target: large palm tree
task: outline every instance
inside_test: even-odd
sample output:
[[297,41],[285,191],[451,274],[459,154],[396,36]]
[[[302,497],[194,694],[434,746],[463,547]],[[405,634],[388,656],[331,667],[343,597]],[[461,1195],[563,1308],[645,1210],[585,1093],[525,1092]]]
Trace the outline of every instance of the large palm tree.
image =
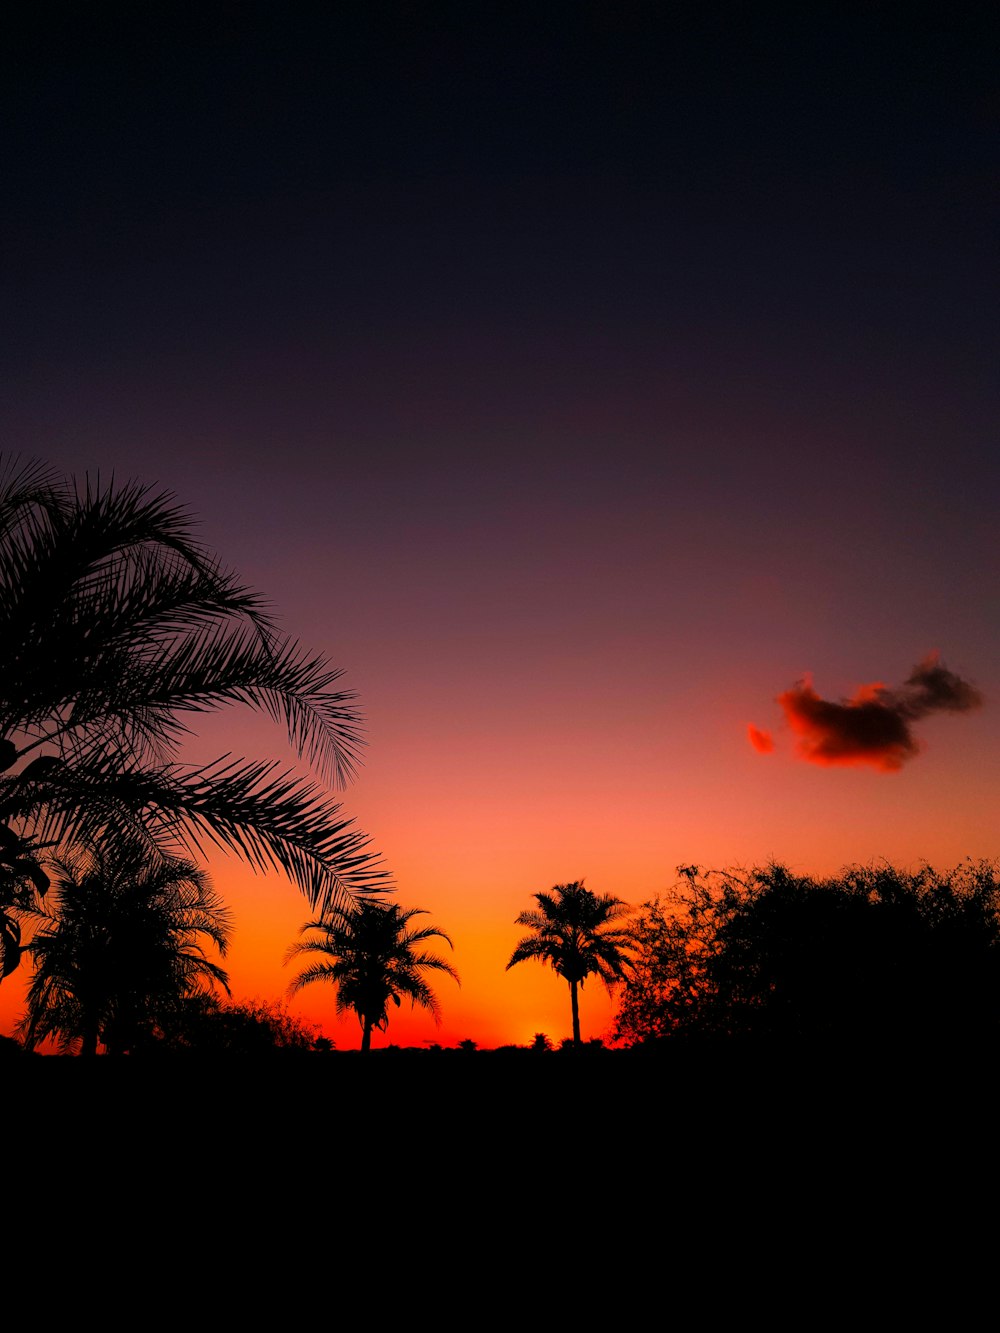
[[[333,688],[340,673],[278,631],[261,598],[220,565],[195,537],[191,517],[169,496],[133,483],[69,482],[38,465],[0,464],[0,847],[7,841],[23,865],[30,848],[85,839],[142,838],[174,855],[192,855],[209,843],[238,853],[257,869],[278,868],[291,875],[317,908],[386,884],[362,835],[320,783],[344,785],[353,773],[361,744],[360,719],[351,694]],[[250,705],[283,723],[294,750],[318,769],[319,783],[273,763],[224,757],[202,768],[176,762],[186,717],[230,703]],[[18,945],[0,892],[0,941],[6,969]]]
[[403,909],[399,904],[368,897],[349,907],[334,906],[321,918],[307,923],[300,932],[307,937],[291,946],[285,960],[304,954],[320,954],[320,960],[309,965],[288,987],[293,994],[315,981],[329,981],[337,987],[336,1014],[354,1011],[362,1028],[362,1051],[370,1050],[372,1031],[387,1029],[390,1000],[398,1008],[403,998],[431,1013],[436,1023],[440,1021],[440,1005],[423,972],[443,972],[459,982],[457,971],[444,959],[419,947],[432,938],[440,938],[453,948],[451,939],[437,927],[410,928],[410,921],[426,912],[418,908]]
[[581,1045],[578,993],[588,975],[597,975],[610,992],[626,977],[633,942],[631,932],[617,924],[631,912],[629,905],[610,895],[595,895],[580,882],[554,886],[550,893],[541,892],[534,895],[539,909],[522,912],[516,919],[516,924],[530,928],[532,933],[518,941],[505,970],[532,958],[551,966],[569,985],[571,997],[573,1041],[575,1048]]
[[139,844],[126,851],[118,844],[106,847],[83,845],[54,863],[55,879],[45,904],[32,913],[37,931],[26,949],[35,967],[27,995],[27,1011],[19,1029],[29,1047],[48,1036],[58,1037],[61,1048],[95,1055],[100,1041],[111,1054],[137,1049],[149,1037],[158,1020],[190,996],[220,986],[228,993],[226,972],[206,955],[206,943],[225,955],[230,929],[230,915],[203,872],[188,861],[167,858]]

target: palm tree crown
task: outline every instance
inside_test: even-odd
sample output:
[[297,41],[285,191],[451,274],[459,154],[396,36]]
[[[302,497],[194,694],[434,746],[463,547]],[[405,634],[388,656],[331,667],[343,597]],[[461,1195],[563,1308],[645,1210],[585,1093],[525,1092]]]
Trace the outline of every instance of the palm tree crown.
[[525,911],[516,918],[516,924],[528,927],[533,932],[518,941],[505,970],[532,958],[551,966],[570,985],[574,1046],[581,1043],[578,1002],[578,990],[589,975],[597,975],[610,992],[624,979],[630,963],[629,952],[633,943],[632,932],[615,925],[631,912],[629,905],[610,895],[595,895],[581,881],[553,887],[550,893],[541,892],[534,895],[539,909]]
[[335,906],[321,918],[303,925],[301,934],[311,936],[296,943],[289,950],[285,961],[302,954],[320,954],[322,959],[309,965],[288,988],[293,994],[314,981],[329,981],[337,987],[336,1012],[355,1011],[362,1029],[362,1050],[369,1050],[373,1028],[384,1032],[389,1020],[389,1001],[399,1008],[402,998],[408,998],[413,1006],[424,1008],[439,1022],[441,1012],[437,998],[422,974],[428,971],[443,972],[460,982],[454,967],[438,955],[419,947],[435,936],[453,947],[450,937],[437,927],[410,928],[409,922],[425,911],[369,897],[348,908]]
[[[332,688],[340,673],[279,632],[260,598],[221,566],[194,537],[192,519],[171,497],[134,484],[65,481],[37,465],[0,465],[0,841],[20,838],[22,847],[62,844],[77,838],[145,837],[175,855],[187,855],[210,843],[239,853],[257,869],[279,868],[294,878],[316,907],[386,884],[364,837],[318,784],[272,762],[249,762],[228,756],[201,768],[176,763],[178,745],[188,731],[184,718],[232,702],[248,705],[283,723],[293,749],[317,768],[320,778],[343,786],[354,772],[361,744],[360,719],[351,694]],[[0,893],[0,926],[14,919],[10,889]],[[0,931],[0,947],[17,948],[13,928]]]
[[20,1029],[29,1046],[48,1036],[57,1036],[64,1051],[79,1046],[83,1054],[95,1054],[100,1040],[111,1053],[132,1050],[150,1034],[158,1019],[186,997],[221,985],[228,994],[228,975],[204,952],[207,943],[225,955],[230,929],[230,915],[202,872],[189,862],[167,858],[136,843],[127,853],[117,844],[112,847],[78,846],[72,854],[54,863],[55,879],[45,907],[30,914],[38,929],[27,949],[36,969],[27,994],[28,1007]]

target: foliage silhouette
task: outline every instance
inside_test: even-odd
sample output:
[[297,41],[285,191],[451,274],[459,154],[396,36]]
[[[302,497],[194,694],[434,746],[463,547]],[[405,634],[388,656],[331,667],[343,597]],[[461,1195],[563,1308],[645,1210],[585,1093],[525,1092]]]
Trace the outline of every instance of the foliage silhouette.
[[340,673],[279,632],[262,599],[220,566],[194,536],[192,518],[172,497],[134,483],[68,482],[37,464],[0,463],[0,636],[4,645],[0,682],[0,910],[3,969],[9,972],[20,956],[10,865],[31,876],[25,861],[34,846],[69,845],[75,838],[146,840],[173,855],[191,856],[210,844],[238,853],[256,869],[279,868],[293,878],[318,908],[385,884],[364,837],[318,784],[272,762],[250,762],[227,756],[200,768],[175,762],[187,716],[236,702],[264,712],[285,726],[290,744],[327,779],[343,786],[354,771],[361,743],[359,717],[351,695],[332,688]]
[[138,844],[126,853],[118,843],[111,849],[85,845],[54,864],[56,877],[44,909],[34,910],[36,933],[27,948],[35,965],[27,995],[27,1011],[18,1029],[30,1049],[45,1037],[56,1036],[62,1050],[95,1055],[100,1041],[111,1055],[136,1050],[151,1041],[156,1023],[191,994],[220,985],[229,992],[226,972],[206,956],[203,941],[225,954],[230,927],[229,913],[203,873],[190,862],[167,858]]
[[505,970],[532,958],[549,965],[570,985],[573,1043],[577,1050],[581,1044],[578,993],[588,975],[598,975],[610,993],[626,978],[632,941],[631,931],[616,924],[631,913],[629,905],[610,895],[595,895],[580,882],[554,886],[550,893],[534,894],[539,909],[522,912],[516,919],[516,924],[528,927],[533,933],[519,940]]
[[912,873],[889,866],[849,867],[827,880],[797,877],[777,863],[747,871],[701,872],[698,867],[681,867],[682,885],[666,900],[646,904],[635,926],[640,949],[618,1013],[616,1037],[632,1045],[680,1037],[720,1037],[744,1040],[847,1042],[854,1046],[969,1040],[995,1037],[1000,1026],[1000,884],[994,864],[969,862],[942,874],[925,865]]
[[223,1003],[216,994],[202,993],[189,997],[160,1016],[157,1024],[155,1049],[166,1053],[251,1056],[274,1054],[301,1054],[321,1048],[315,1030],[281,1005],[258,999]]
[[421,909],[404,909],[398,904],[372,897],[360,899],[350,907],[333,906],[324,916],[303,926],[301,932],[306,938],[290,946],[285,962],[302,954],[319,954],[321,959],[307,967],[288,987],[292,995],[313,982],[328,981],[337,987],[336,1013],[355,1012],[362,1029],[362,1051],[370,1051],[372,1030],[386,1031],[389,1019],[389,1001],[399,1008],[402,997],[431,1013],[436,1023],[440,1023],[440,1005],[423,972],[444,972],[459,983],[458,974],[448,961],[419,947],[431,938],[441,938],[452,948],[452,940],[438,927],[411,928],[409,924],[416,916],[427,914]]
[[5,824],[0,823],[0,980],[9,975],[19,966],[22,954],[20,916],[33,909],[48,891],[49,879],[40,864],[37,848],[32,840],[18,835]]

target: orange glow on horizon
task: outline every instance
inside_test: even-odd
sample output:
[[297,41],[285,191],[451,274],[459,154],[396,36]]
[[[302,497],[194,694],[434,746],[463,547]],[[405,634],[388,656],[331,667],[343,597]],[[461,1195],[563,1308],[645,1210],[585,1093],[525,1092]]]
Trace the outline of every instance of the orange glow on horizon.
[[[883,858],[899,865],[955,866],[966,856],[997,855],[990,732],[942,721],[931,758],[905,769],[894,784],[852,765],[761,764],[742,732],[756,696],[739,684],[693,674],[678,710],[633,688],[631,713],[601,718],[598,698],[585,707],[546,710],[543,700],[526,716],[519,696],[500,709],[495,694],[467,701],[450,725],[427,722],[409,697],[399,706],[387,691],[378,711],[378,734],[360,776],[343,797],[344,812],[370,833],[394,879],[399,902],[428,910],[426,922],[447,931],[456,948],[435,944],[460,973],[461,988],[445,975],[429,977],[441,1005],[442,1023],[404,1003],[372,1045],[453,1048],[470,1037],[483,1049],[527,1044],[541,1031],[556,1045],[571,1034],[569,987],[551,969],[532,962],[504,971],[522,929],[514,919],[533,904],[532,894],[576,879],[637,906],[677,883],[677,865],[745,866],[779,860],[799,873],[832,874],[845,865]],[[359,1048],[361,1031],[353,1015],[336,1018],[334,989],[320,982],[287,999],[293,967],[282,960],[312,911],[302,894],[280,874],[257,875],[234,857],[214,854],[207,865],[214,884],[234,914],[234,937],[225,960],[235,998],[282,1002],[346,1051]],[[262,719],[233,711],[200,720],[195,760],[224,752],[266,754],[275,736]],[[580,996],[583,1037],[609,1037],[616,1004],[593,977]],[[11,1034],[21,1012],[28,967],[0,983],[0,1033]]]

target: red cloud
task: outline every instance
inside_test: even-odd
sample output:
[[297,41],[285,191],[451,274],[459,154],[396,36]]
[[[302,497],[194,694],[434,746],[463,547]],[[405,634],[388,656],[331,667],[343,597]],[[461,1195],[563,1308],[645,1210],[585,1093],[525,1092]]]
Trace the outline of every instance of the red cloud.
[[770,732],[756,727],[750,723],[747,728],[749,743],[761,754],[771,753],[775,749],[773,737]]
[[870,765],[883,772],[896,771],[919,752],[919,746],[911,734],[908,721],[887,700],[891,698],[879,683],[861,686],[852,699],[840,702],[823,700],[806,680],[777,697],[792,730],[798,737],[797,752],[804,760],[823,765]]
[[819,697],[808,678],[777,697],[792,731],[798,736],[797,753],[802,758],[819,765],[869,765],[883,772],[897,771],[920,752],[920,746],[912,733],[912,723],[935,711],[967,712],[982,706],[983,699],[977,689],[942,665],[934,653],[914,668],[903,686],[894,691],[877,682],[859,687],[852,698],[835,702]]

